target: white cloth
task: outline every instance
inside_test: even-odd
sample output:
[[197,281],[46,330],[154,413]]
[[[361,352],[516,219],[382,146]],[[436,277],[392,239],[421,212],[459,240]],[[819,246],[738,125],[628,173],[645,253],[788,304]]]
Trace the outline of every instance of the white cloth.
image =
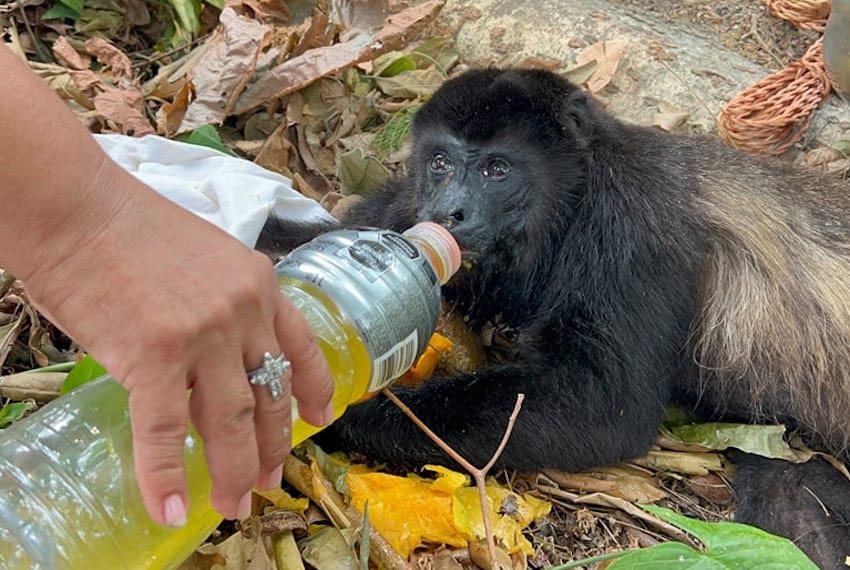
[[333,220],[332,216],[315,201],[294,190],[289,179],[246,160],[227,155],[211,148],[176,141],[153,135],[137,138],[115,134],[99,134],[94,137],[106,153],[123,168],[166,197],[226,231],[247,245],[253,247],[270,212],[283,219],[307,222]]

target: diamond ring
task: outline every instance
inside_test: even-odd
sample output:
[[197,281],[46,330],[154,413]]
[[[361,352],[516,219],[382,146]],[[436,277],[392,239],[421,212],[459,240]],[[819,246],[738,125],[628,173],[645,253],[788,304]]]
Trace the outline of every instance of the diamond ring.
[[277,357],[273,357],[268,351],[263,356],[263,364],[259,367],[250,371],[247,373],[250,384],[257,386],[267,386],[272,400],[276,401],[280,399],[283,393],[283,388],[281,380],[291,372],[291,362],[287,360],[282,351]]

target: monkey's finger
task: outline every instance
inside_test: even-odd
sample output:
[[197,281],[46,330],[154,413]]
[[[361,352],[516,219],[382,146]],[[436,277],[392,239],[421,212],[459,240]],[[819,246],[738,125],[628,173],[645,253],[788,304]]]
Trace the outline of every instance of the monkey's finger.
[[251,499],[250,490],[256,480],[259,463],[254,421],[255,399],[244,369],[241,345],[236,342],[224,344],[221,350],[202,359],[193,372],[195,379],[190,400],[190,413],[194,425],[204,441],[205,455],[213,482],[211,500],[213,506],[223,517],[243,519],[250,515]]
[[132,378],[124,379],[127,385],[137,387],[129,392],[129,401],[136,475],[145,506],[152,519],[161,525],[176,527],[186,523],[187,503],[186,482],[184,464],[184,449],[189,417],[185,374],[163,368],[152,372],[146,369],[145,374],[158,379],[156,383],[136,381]]
[[276,308],[275,325],[280,346],[292,366],[292,393],[298,401],[299,416],[315,426],[326,426],[333,421],[333,407],[331,401],[334,391],[334,383],[326,360],[319,347],[318,343],[304,318],[287,298],[280,294]]

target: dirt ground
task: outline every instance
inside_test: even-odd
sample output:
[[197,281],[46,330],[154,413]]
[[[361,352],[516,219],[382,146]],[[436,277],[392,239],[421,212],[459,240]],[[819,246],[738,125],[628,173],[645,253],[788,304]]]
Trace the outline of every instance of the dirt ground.
[[769,13],[764,4],[756,0],[686,0],[678,3],[667,0],[617,0],[619,4],[633,7],[661,21],[684,27],[700,35],[718,38],[725,47],[736,51],[745,57],[772,70],[781,69],[790,61],[803,55],[808,48],[819,36],[816,32],[801,29]]

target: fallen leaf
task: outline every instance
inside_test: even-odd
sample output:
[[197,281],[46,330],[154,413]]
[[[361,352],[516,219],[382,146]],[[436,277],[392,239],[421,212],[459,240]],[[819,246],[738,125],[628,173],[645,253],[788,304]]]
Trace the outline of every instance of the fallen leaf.
[[327,15],[323,13],[318,13],[311,17],[297,44],[291,52],[290,57],[295,57],[304,53],[309,50],[332,45],[334,38],[334,27],[329,25],[329,20]]
[[52,44],[52,51],[57,60],[69,67],[76,70],[81,70],[88,69],[90,64],[90,59],[77,52],[70,44],[65,36],[61,36]]
[[403,46],[408,38],[416,34],[428,23],[434,19],[444,5],[444,0],[429,0],[386,18],[382,29],[367,38],[358,36],[333,45],[309,50],[300,56],[294,57],[259,74],[239,99],[234,109],[236,114],[241,114],[261,106],[271,100],[297,91],[321,78],[351,67],[363,61],[370,61],[382,54]]
[[646,474],[627,467],[618,466],[609,468],[601,468],[581,473],[569,473],[551,470],[544,470],[545,475],[556,482],[560,487],[584,493],[593,492],[601,492],[633,502],[650,503],[666,498],[667,494],[656,485],[653,478]]
[[247,83],[251,78],[259,58],[264,39],[269,30],[266,25],[237,14],[232,8],[227,7],[221,14],[220,20],[221,24],[210,42],[210,47],[192,71],[192,81],[195,91],[195,99],[189,106],[178,132],[187,132],[204,125],[221,123],[227,115]]
[[298,542],[298,546],[304,561],[317,570],[358,570],[359,566],[354,554],[339,529],[332,527],[325,527]]
[[632,461],[632,463],[660,472],[672,472],[693,475],[706,475],[711,471],[723,471],[723,465],[720,455],[716,453],[696,453],[661,451],[650,451],[645,455]]
[[[67,375],[63,372],[29,372],[0,376],[0,397],[18,401],[29,400],[44,402],[52,400],[59,396],[61,387]],[[0,327],[0,336],[2,336],[2,327]]]
[[338,156],[339,165],[337,174],[340,182],[340,192],[344,194],[361,194],[378,188],[388,179],[389,174],[385,167],[375,158],[367,155],[359,147],[346,152]]
[[157,120],[157,130],[161,135],[170,136],[176,134],[184,118],[190,102],[191,96],[193,91],[192,86],[189,82],[183,82],[179,91],[175,94],[174,98],[171,102],[165,101],[157,112],[156,116]]
[[513,564],[510,556],[500,545],[496,545],[495,550],[495,560],[491,560],[488,546],[486,540],[478,540],[470,543],[468,547],[471,560],[481,568],[487,568],[491,570],[512,570]]
[[623,39],[617,39],[608,41],[597,42],[581,50],[576,57],[576,63],[580,66],[593,60],[598,61],[598,67],[587,81],[587,89],[593,93],[599,93],[611,81],[617,70],[619,62],[627,45],[627,41]]
[[129,57],[120,50],[103,39],[98,37],[87,39],[85,46],[87,52],[96,58],[105,67],[111,69],[116,80],[123,77],[132,78],[132,65]]
[[792,449],[784,439],[786,429],[784,425],[753,425],[716,422],[711,423],[693,424],[671,428],[672,434],[685,443],[691,443],[701,445],[717,451],[722,451],[730,447],[746,452],[769,458],[784,459],[794,462],[804,462],[809,460],[814,453],[809,450]]
[[258,535],[249,537],[237,532],[219,544],[206,543],[198,548],[190,557],[179,566],[177,570],[277,570],[266,551],[263,542]]
[[599,63],[595,58],[583,64],[575,66],[564,72],[563,75],[566,79],[579,86],[584,85],[593,75],[599,67]]
[[525,57],[514,65],[517,67],[527,69],[540,69],[554,72],[563,67],[564,63],[560,59],[537,57]]
[[142,111],[143,99],[140,90],[120,89],[111,88],[97,94],[94,98],[94,107],[106,119],[112,130],[128,135],[137,137],[156,133]]
[[669,132],[674,130],[686,122],[689,113],[678,110],[668,103],[661,101],[658,105],[659,112],[654,114],[652,120],[652,125]]
[[445,77],[437,69],[433,68],[404,71],[390,77],[375,77],[376,86],[387,96],[409,99],[414,99],[428,96],[434,93],[445,81]]

